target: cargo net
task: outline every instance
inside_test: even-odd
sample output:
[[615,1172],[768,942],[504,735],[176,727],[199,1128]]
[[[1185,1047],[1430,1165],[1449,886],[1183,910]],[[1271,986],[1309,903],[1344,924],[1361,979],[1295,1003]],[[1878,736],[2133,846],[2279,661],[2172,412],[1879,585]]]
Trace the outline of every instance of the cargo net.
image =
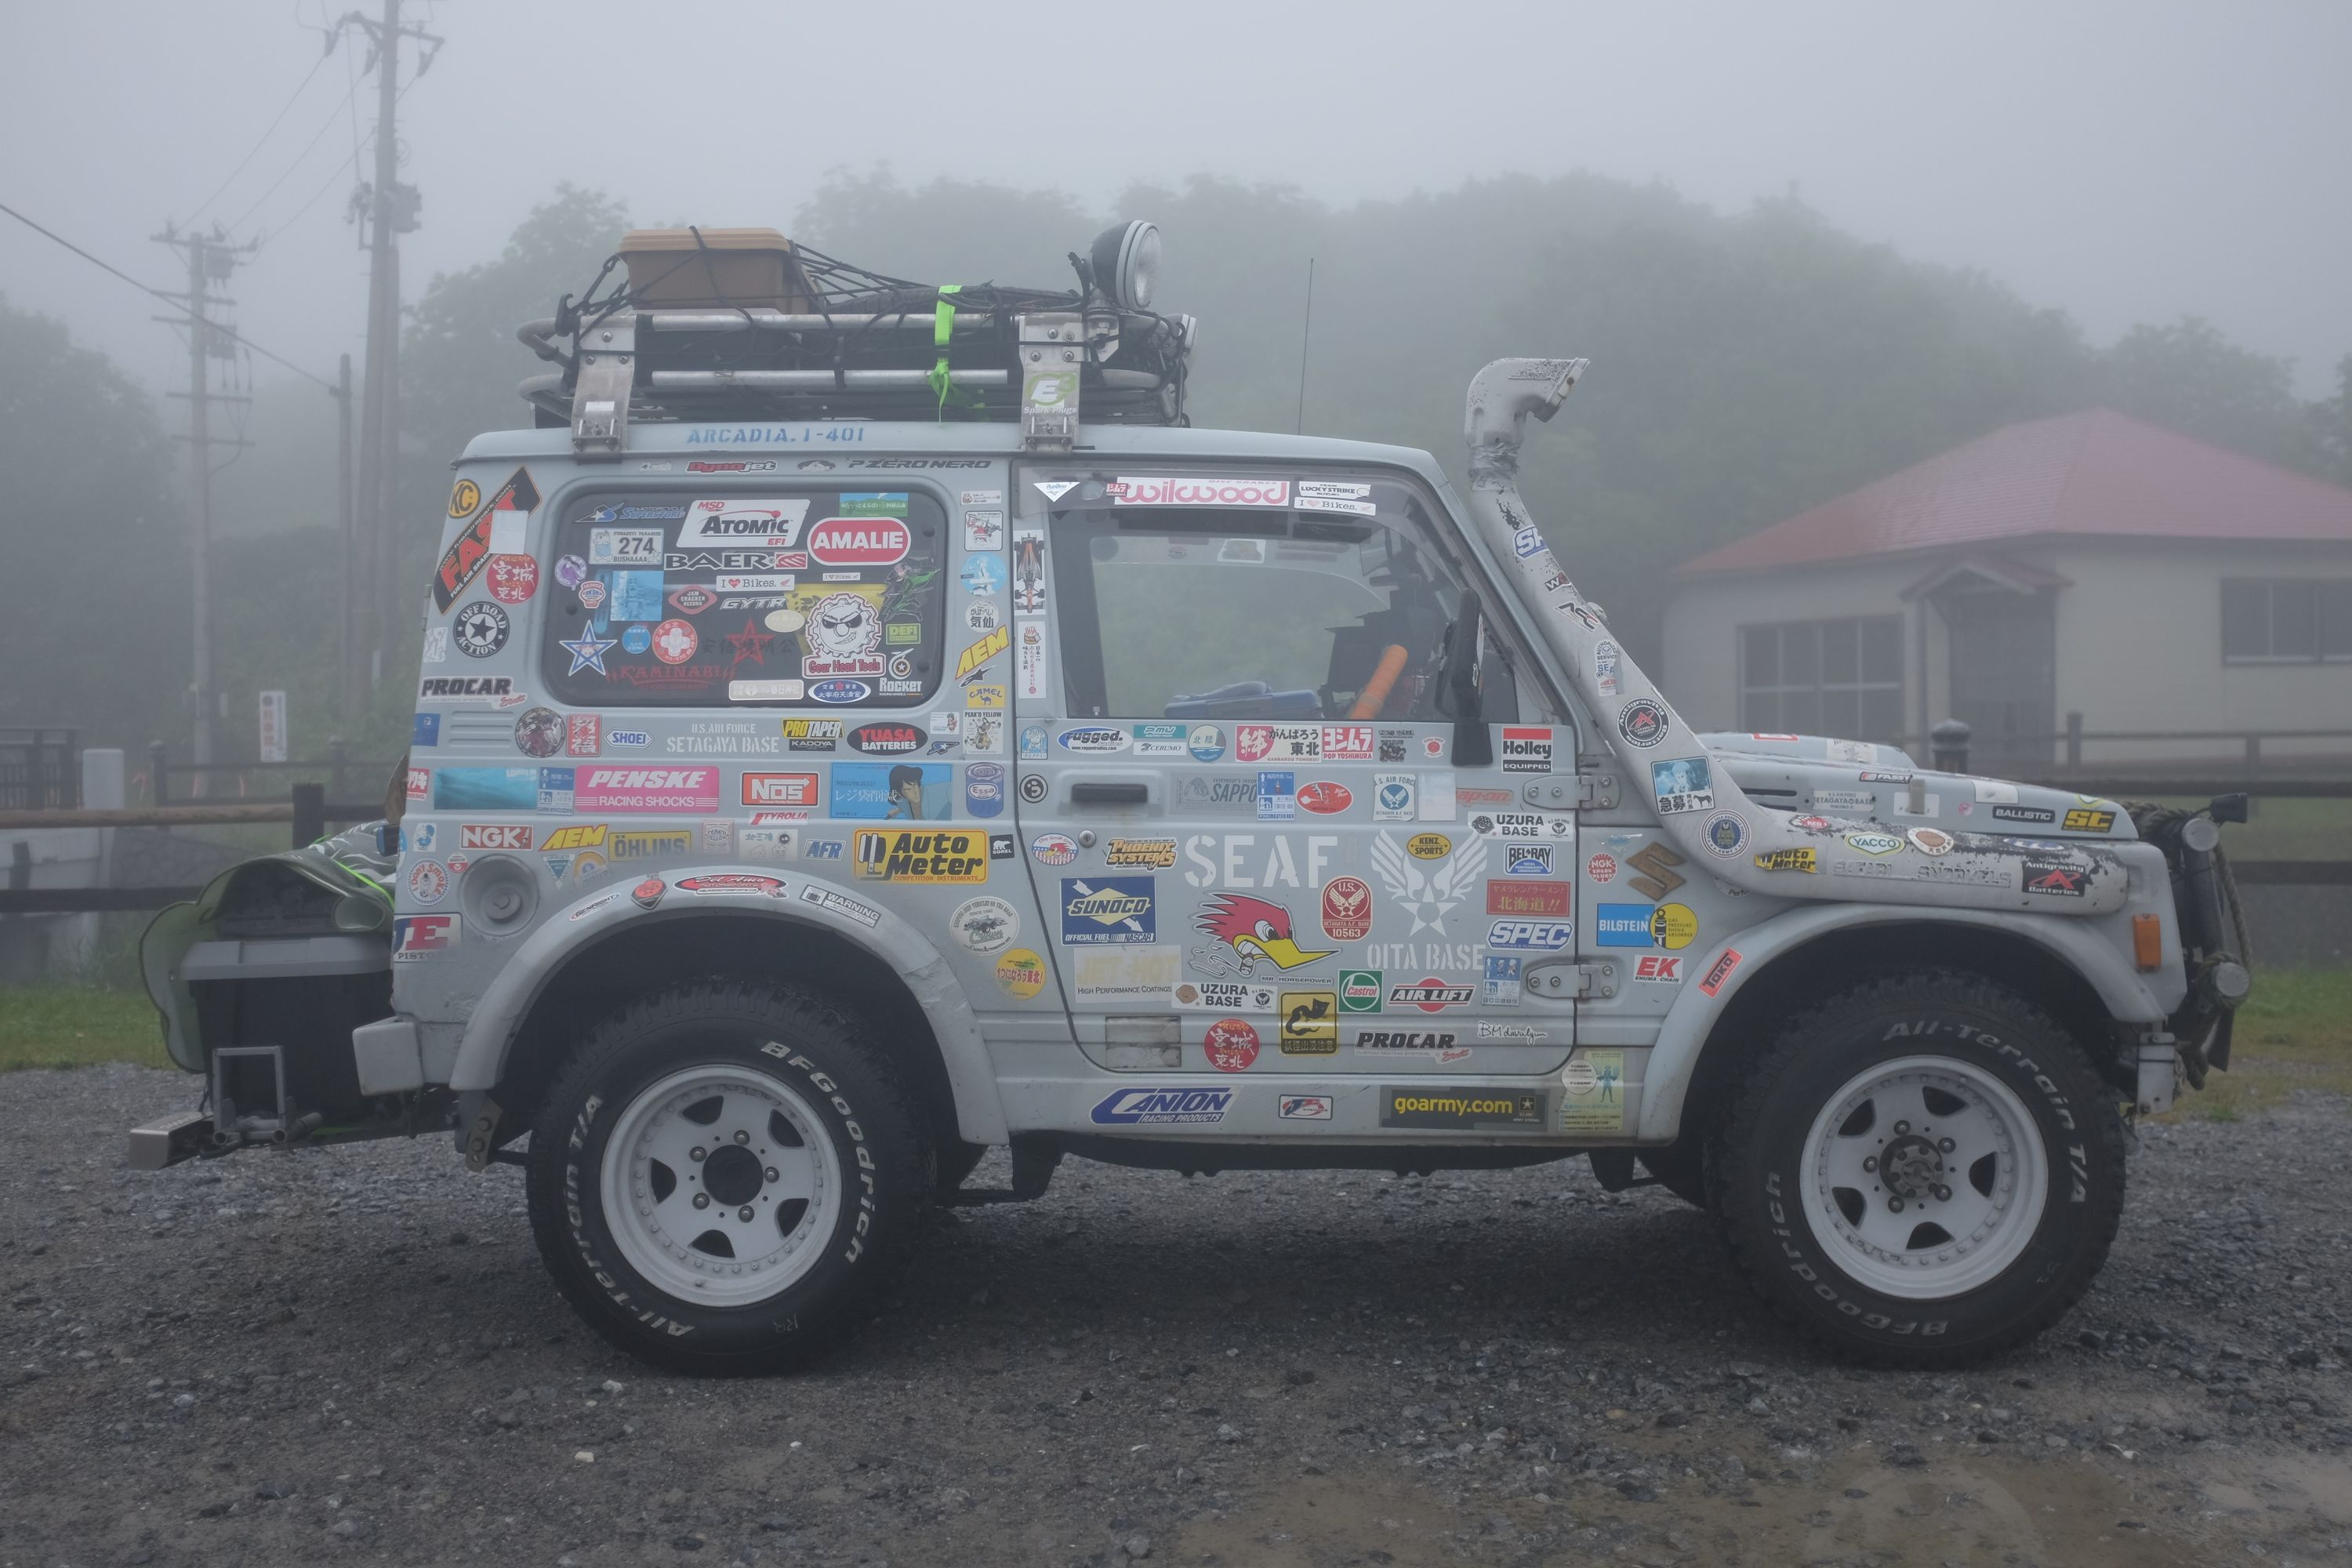
[[[691,305],[646,302],[671,274],[703,259],[692,249],[633,288],[617,251],[580,296],[563,295],[552,318],[527,323],[517,334],[540,358],[560,368],[525,380],[520,390],[545,427],[569,425],[583,342],[625,311],[635,313],[635,371],[629,409],[631,422],[773,417],[1018,421],[1023,396],[1018,321],[1024,313],[1080,312],[1086,322],[1080,412],[1085,422],[1183,425],[1191,320],[1109,306],[1100,294],[984,283],[949,288],[885,275],[794,243],[786,296],[781,303],[718,299]],[[950,308],[945,343],[940,334],[941,306]]]

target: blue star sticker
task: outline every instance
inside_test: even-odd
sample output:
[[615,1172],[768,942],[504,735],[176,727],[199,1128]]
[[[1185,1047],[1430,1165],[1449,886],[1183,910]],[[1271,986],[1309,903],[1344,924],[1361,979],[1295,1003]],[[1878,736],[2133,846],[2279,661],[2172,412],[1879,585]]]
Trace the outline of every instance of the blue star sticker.
[[614,639],[596,637],[592,632],[584,631],[579,639],[561,641],[559,645],[572,655],[572,662],[568,674],[576,674],[583,668],[590,668],[601,676],[609,676],[604,665],[604,655],[616,644]]

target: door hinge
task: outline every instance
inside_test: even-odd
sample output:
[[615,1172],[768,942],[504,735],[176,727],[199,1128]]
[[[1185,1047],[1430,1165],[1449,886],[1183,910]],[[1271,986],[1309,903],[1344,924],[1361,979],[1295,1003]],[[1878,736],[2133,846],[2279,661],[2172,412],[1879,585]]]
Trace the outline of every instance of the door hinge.
[[1526,783],[1521,795],[1526,804],[1539,809],[1560,810],[1611,809],[1617,805],[1619,798],[1618,779],[1613,772],[1580,772],[1572,775],[1550,775]]
[[1613,997],[1618,993],[1618,966],[1614,961],[1601,960],[1583,963],[1556,961],[1528,966],[1523,974],[1523,987],[1532,994],[1551,999],[1593,1000]]
[[574,457],[583,461],[617,461],[625,445],[631,397],[635,375],[635,313],[623,310],[580,334],[572,426]]

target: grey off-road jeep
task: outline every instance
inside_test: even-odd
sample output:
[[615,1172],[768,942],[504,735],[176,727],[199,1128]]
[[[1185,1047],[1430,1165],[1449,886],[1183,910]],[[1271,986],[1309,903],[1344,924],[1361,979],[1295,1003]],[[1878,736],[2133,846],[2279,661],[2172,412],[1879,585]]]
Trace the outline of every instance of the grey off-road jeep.
[[[2233,811],[2141,808],[1921,767],[1894,746],[1805,735],[1694,734],[1584,598],[1514,483],[1525,421],[1558,410],[1583,361],[1498,360],[1469,388],[1467,496],[1415,449],[1185,426],[1182,395],[1194,323],[1150,310],[1157,232],[1133,224],[1098,240],[1073,291],[919,288],[738,231],[664,251],[633,237],[626,282],[522,331],[551,369],[523,384],[539,427],[478,437],[461,458],[431,584],[404,804],[300,868],[258,861],[160,920],[145,954],[175,1059],[207,1079],[206,1104],[133,1132],[136,1161],[444,1131],[472,1168],[520,1164],[545,1263],[574,1307],[619,1346],[673,1368],[753,1372],[798,1363],[856,1322],[931,1205],[1037,1198],[1064,1155],[1189,1173],[1341,1167],[1423,1172],[1588,1157],[1604,1186],[1652,1180],[1714,1214],[1757,1289],[1793,1323],[1870,1361],[1944,1366],[2014,1346],[2065,1312],[2103,1263],[2124,1201],[2124,1106],[2149,1114],[2228,1055],[2231,1010],[2247,991],[2215,826]],[[961,1189],[994,1145],[1010,1145],[1010,1191]]]

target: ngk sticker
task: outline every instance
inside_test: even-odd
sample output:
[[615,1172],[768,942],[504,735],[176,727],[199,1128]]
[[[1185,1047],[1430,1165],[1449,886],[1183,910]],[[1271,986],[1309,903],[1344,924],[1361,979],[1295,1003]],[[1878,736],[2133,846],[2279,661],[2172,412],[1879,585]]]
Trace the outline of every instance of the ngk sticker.
[[807,550],[812,558],[822,564],[835,566],[892,565],[904,559],[910,550],[911,535],[904,521],[887,517],[832,518],[822,521],[811,531]]
[[530,825],[468,825],[460,826],[461,848],[492,850],[528,850],[531,848],[532,829]]
[[806,498],[734,500],[704,500],[695,502],[679,531],[677,545],[731,545],[786,550],[797,546],[810,502]]

